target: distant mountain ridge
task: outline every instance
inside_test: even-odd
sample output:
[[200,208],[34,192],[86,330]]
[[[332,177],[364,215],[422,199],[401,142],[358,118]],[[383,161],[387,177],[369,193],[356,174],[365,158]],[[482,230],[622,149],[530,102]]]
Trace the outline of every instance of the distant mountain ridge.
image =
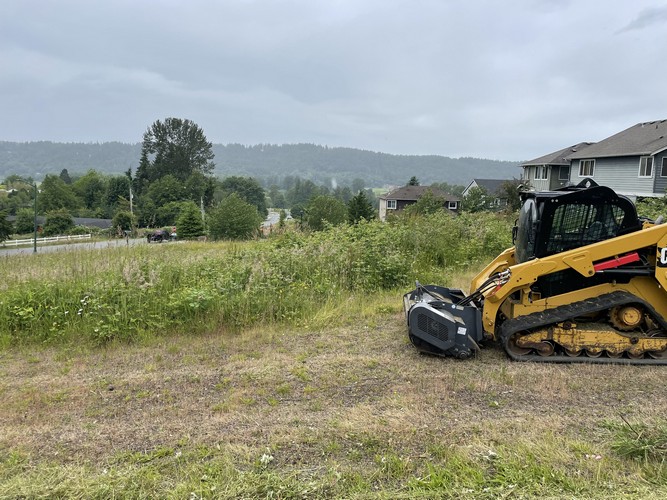
[[[216,176],[223,177],[232,175],[249,176],[275,183],[286,176],[297,176],[319,183],[335,182],[339,184],[349,184],[355,178],[363,179],[367,186],[402,185],[414,175],[424,184],[435,182],[466,185],[474,178],[510,179],[519,176],[518,162],[468,158],[453,158],[435,155],[397,155],[350,148],[321,146],[312,144],[289,144],[279,145],[263,144],[251,146],[236,144],[213,144]],[[91,169],[107,174],[121,174],[130,169],[135,172],[139,162],[141,143],[131,144],[117,142],[89,143],[19,142],[0,141],[0,180],[12,174],[27,176],[40,180],[47,174],[59,174],[65,167],[70,174],[84,173]]]

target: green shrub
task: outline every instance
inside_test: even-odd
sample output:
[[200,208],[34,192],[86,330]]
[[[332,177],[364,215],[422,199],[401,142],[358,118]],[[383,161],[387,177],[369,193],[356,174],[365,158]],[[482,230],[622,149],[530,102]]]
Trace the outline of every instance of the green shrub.
[[82,225],[76,225],[69,229],[67,232],[68,235],[82,235],[91,233],[90,229],[86,226]]
[[454,270],[484,264],[510,245],[511,223],[490,212],[456,217],[440,212],[427,216],[417,216],[386,223],[362,220],[356,225],[341,225],[310,234],[291,229],[266,241],[207,245],[192,243],[170,246],[125,247],[105,250],[104,254],[86,251],[47,255],[25,267],[18,261],[6,281],[13,283],[0,294],[0,345],[39,341],[58,342],[62,339],[83,337],[93,342],[125,341],[175,330],[196,333],[223,325],[234,329],[264,323],[299,323],[310,320],[326,304],[341,303],[355,294],[366,294],[382,290],[407,290],[416,280],[446,285],[446,276]]
[[53,211],[47,213],[43,230],[44,236],[54,236],[67,234],[70,229],[75,225],[72,217],[66,209],[61,209]]

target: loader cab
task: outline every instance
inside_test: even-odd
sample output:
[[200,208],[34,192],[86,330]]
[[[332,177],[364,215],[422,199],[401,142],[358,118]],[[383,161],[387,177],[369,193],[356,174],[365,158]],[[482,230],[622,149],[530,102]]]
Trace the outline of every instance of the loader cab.
[[627,198],[617,194],[610,188],[598,185],[591,179],[586,179],[578,185],[565,187],[554,191],[521,193],[522,205],[514,232],[514,240],[517,262],[524,262],[533,258],[539,258],[587,245],[641,229],[641,223],[638,218],[634,204]]

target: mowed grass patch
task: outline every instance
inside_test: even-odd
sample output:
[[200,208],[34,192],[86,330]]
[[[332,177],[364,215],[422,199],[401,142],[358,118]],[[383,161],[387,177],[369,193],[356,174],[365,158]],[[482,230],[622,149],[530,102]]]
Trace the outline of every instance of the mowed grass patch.
[[130,497],[281,498],[362,497],[387,498],[483,498],[544,496],[550,498],[659,498],[667,493],[665,469],[659,456],[635,456],[619,451],[617,425],[623,425],[623,418],[635,425],[663,420],[667,408],[659,368],[512,363],[493,345],[466,362],[419,355],[407,340],[402,312],[387,312],[356,324],[324,328],[255,327],[240,331],[221,330],[198,336],[176,335],[146,343],[92,348],[25,347],[3,351],[0,377],[0,496]]

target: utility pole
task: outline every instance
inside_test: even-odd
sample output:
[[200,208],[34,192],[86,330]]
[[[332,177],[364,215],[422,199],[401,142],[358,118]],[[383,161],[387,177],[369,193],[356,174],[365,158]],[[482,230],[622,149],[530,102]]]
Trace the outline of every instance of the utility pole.
[[33,186],[34,188],[34,249],[33,253],[37,253],[37,227],[38,229],[37,222],[37,191],[38,193],[36,181]]

